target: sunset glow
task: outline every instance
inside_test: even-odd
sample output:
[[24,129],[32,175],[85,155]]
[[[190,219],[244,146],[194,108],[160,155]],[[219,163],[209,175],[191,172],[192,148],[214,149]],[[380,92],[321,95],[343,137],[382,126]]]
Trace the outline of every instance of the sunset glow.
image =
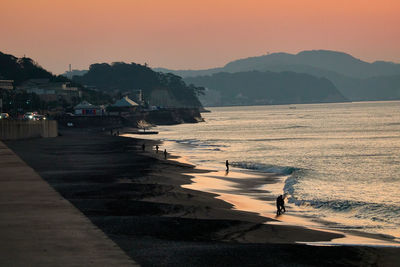
[[366,61],[384,60],[400,62],[400,0],[323,0],[294,0],[273,1],[251,0],[245,1],[233,0],[203,1],[165,0],[118,0],[114,1],[96,0],[57,0],[3,0],[1,4],[0,31],[1,36],[0,51],[18,56],[26,55],[36,60],[44,67],[56,73],[63,73],[71,63],[74,69],[83,69],[96,62],[108,62],[119,61],[147,63],[152,67],[164,67],[176,69],[197,69],[221,66],[234,59],[265,54],[269,52],[283,52],[296,53],[303,50],[320,49],[328,49],[346,52]]

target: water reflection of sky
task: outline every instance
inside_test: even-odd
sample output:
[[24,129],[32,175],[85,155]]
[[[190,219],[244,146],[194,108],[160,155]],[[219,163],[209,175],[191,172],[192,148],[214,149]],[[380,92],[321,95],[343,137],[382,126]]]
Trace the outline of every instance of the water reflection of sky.
[[195,163],[222,170],[226,159],[233,163],[251,163],[256,166],[294,167],[303,171],[298,173],[293,188],[292,203],[301,204],[309,215],[314,211],[314,216],[325,219],[335,219],[342,224],[384,233],[394,233],[400,226],[400,196],[398,192],[400,184],[400,119],[400,102],[368,102],[360,103],[297,105],[295,111],[287,106],[268,106],[212,108],[210,113],[204,113],[205,123],[158,127],[159,135],[152,138],[174,141],[179,141],[179,145],[167,142],[168,150],[186,155]]

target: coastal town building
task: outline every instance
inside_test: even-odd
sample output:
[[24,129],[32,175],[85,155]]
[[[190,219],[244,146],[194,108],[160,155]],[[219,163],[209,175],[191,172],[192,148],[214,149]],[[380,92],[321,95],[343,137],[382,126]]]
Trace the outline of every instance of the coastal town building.
[[134,101],[140,105],[143,105],[144,103],[143,95],[142,90],[135,90],[133,91],[132,91],[131,95]]
[[111,115],[121,115],[124,113],[133,113],[138,109],[139,105],[128,97],[126,96],[117,101],[112,105],[108,107],[109,113]]
[[10,90],[14,89],[13,83],[15,82],[12,80],[0,80],[0,90]]
[[56,101],[62,98],[68,102],[71,102],[74,97],[76,98],[81,96],[81,92],[79,91],[77,87],[71,87],[69,82],[51,82],[49,79],[45,78],[43,79],[30,79],[22,83],[21,85],[17,86],[17,90],[23,90],[29,93],[34,93],[38,95],[41,100],[49,102],[50,101]]
[[124,108],[130,111],[135,111],[136,109],[139,105],[135,102],[126,96],[117,101],[111,106],[114,107],[123,109]]
[[74,114],[78,116],[102,116],[105,114],[103,106],[97,106],[90,103],[86,101],[81,102],[81,103],[74,107]]

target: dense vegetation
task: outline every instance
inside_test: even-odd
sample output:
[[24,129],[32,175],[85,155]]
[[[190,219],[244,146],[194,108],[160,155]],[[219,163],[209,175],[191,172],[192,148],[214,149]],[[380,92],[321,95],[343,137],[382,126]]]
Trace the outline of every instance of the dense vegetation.
[[120,62],[111,64],[104,63],[91,65],[89,71],[82,76],[74,76],[72,80],[85,85],[94,86],[101,90],[109,92],[141,90],[146,101],[153,105],[171,106],[178,107],[200,107],[201,105],[197,97],[203,90],[203,88],[191,85],[187,85],[179,76],[169,73],[166,74],[153,71],[149,67],[133,63],[129,64]]
[[19,58],[0,52],[0,79],[7,79],[14,80],[14,84],[17,85],[29,79],[47,78],[53,81],[68,81],[68,79],[62,76],[56,76],[49,72],[43,68],[30,58],[25,57]]
[[319,78],[306,74],[302,74],[291,72],[280,72],[282,73],[269,72],[249,71],[251,72],[227,73],[219,73],[208,76],[202,76],[187,78],[189,82],[206,87],[219,93],[219,97],[213,96],[214,103],[209,102],[208,105],[249,105],[272,104],[308,103],[327,102],[347,101],[329,80],[323,78]]
[[61,75],[57,76],[46,70],[33,60],[27,57],[19,58],[12,55],[5,54],[0,52],[0,79],[14,80],[14,86],[18,86],[23,82],[30,79],[40,79],[44,78],[49,79],[50,82],[69,82],[72,86],[79,87],[82,93],[82,98],[77,97],[72,99],[72,102],[67,102],[64,98],[59,98],[57,101],[47,102],[41,100],[38,95],[18,90],[3,90],[0,96],[3,100],[3,110],[13,114],[22,113],[26,111],[31,111],[35,110],[40,111],[46,111],[60,107],[70,109],[82,100],[86,100],[94,104],[103,104],[111,102],[111,96],[100,92],[84,88],[79,84],[73,82],[67,78]]

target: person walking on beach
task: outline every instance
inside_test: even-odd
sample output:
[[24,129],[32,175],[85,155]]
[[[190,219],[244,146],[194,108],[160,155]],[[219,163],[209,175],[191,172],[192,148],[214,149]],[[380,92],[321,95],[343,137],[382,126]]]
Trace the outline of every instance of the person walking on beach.
[[282,195],[279,195],[277,199],[276,200],[277,211],[277,215],[281,215],[282,213],[286,211],[285,208],[284,203],[284,199]]
[[156,144],[156,152],[158,155],[159,148],[158,144],[157,146]]
[[280,201],[281,211],[282,213],[286,212],[284,200],[284,196],[281,195],[281,203]]
[[142,146],[142,150],[145,151],[145,144],[143,142]]
[[165,148],[164,153],[164,158],[166,161],[167,157],[167,152]]
[[226,160],[226,171],[229,172],[229,165],[230,165],[228,160]]

